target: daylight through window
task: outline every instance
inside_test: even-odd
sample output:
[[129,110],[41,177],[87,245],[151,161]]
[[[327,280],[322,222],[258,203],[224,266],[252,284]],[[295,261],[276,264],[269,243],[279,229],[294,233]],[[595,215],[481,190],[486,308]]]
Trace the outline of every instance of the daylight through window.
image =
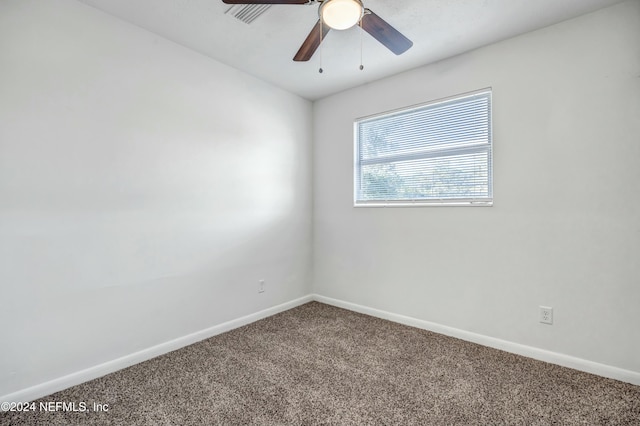
[[355,120],[355,205],[492,205],[492,142],[491,119],[491,90],[484,90],[479,92]]

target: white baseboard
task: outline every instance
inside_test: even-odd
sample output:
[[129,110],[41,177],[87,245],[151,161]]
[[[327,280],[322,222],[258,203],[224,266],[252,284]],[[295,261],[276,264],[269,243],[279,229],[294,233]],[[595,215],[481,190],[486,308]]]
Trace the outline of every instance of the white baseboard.
[[0,397],[0,402],[25,402],[34,400],[68,388],[122,369],[184,347],[219,334],[232,330],[309,302],[313,300],[312,295],[308,295],[240,318],[239,318],[157,345],[68,375]]
[[410,317],[380,310],[315,294],[312,300],[357,312],[445,335],[512,353],[570,368],[604,377],[610,378],[640,386],[640,372],[631,371],[571,356],[503,340]]
[[24,402],[34,400],[139,363],[248,324],[307,303],[314,300],[323,303],[414,327],[427,330],[520,355],[640,386],[640,373],[516,343],[486,336],[406,316],[380,310],[315,294],[312,294],[239,318],[154,346],[59,378],[0,397],[0,402]]

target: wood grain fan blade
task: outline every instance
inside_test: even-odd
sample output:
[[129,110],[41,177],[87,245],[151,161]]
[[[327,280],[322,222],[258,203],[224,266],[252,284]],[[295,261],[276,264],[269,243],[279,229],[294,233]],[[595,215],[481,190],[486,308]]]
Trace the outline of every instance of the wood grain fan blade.
[[[292,60],[297,61],[307,61],[311,58],[330,29],[327,25],[323,24],[319,19],[317,23],[313,28]],[[322,40],[320,34],[320,27],[322,24]]]
[[309,0],[223,0],[223,3],[230,4],[305,4],[309,3]]
[[413,45],[412,41],[407,38],[388,23],[367,8],[365,14],[363,17],[361,22],[362,28],[395,54],[399,55],[405,52]]

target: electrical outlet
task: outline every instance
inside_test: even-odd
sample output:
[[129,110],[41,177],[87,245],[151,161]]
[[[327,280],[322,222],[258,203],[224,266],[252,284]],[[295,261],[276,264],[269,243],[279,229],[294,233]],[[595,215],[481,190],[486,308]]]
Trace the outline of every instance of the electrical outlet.
[[539,306],[540,311],[539,312],[540,322],[546,324],[553,324],[553,308],[551,307],[543,306]]
[[258,291],[259,293],[263,293],[265,290],[265,280],[259,280]]

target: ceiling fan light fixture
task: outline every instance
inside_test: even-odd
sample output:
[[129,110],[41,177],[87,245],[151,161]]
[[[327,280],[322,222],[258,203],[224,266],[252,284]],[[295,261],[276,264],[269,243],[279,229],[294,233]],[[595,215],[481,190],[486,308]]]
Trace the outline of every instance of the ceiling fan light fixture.
[[323,22],[332,29],[341,30],[347,29],[352,27],[360,21],[364,14],[364,8],[361,0],[325,0],[321,5],[319,11],[320,16]]

